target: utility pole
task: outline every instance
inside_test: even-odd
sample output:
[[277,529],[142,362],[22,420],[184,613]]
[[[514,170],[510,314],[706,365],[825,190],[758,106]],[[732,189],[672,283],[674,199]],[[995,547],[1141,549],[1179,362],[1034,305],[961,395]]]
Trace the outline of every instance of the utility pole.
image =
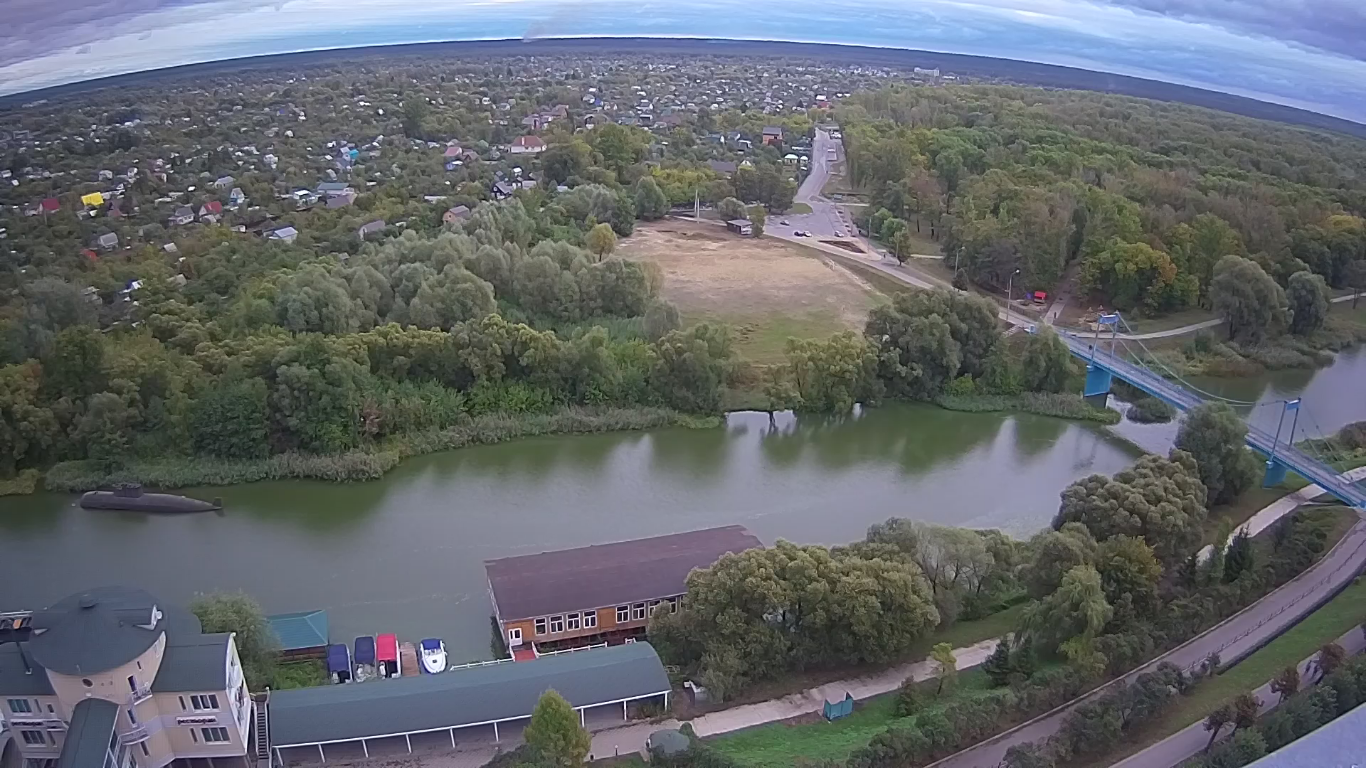
[[694,217],[696,221],[700,221],[700,194],[697,188],[695,188],[695,198]]
[[1008,326],[1011,322],[1011,305],[1013,293],[1013,277],[1020,273],[1021,269],[1017,269],[1008,277],[1008,292],[1006,310],[1006,319]]

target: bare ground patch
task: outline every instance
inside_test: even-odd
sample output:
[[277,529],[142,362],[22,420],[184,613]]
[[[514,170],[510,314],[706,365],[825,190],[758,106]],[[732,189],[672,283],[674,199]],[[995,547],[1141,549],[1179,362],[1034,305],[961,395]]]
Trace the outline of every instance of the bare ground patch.
[[842,330],[861,330],[877,298],[863,282],[849,272],[777,240],[741,238],[715,225],[672,220],[637,226],[635,233],[620,244],[617,252],[626,258],[655,261],[664,271],[663,297],[677,305],[687,322],[726,322],[735,328],[741,353],[757,363],[780,361],[787,337],[823,337]]

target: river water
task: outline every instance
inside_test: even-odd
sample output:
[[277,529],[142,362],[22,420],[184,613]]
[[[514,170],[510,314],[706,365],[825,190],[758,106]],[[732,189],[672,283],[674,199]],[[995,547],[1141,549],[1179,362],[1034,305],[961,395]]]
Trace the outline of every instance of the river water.
[[[345,486],[293,480],[187,491],[193,495],[224,498],[224,514],[168,517],[80,510],[71,496],[50,494],[0,500],[0,550],[7,563],[0,585],[0,609],[35,608],[91,585],[116,583],[145,588],[166,600],[183,602],[202,590],[246,590],[270,612],[327,608],[334,642],[360,635],[396,631],[404,640],[443,636],[455,661],[489,657],[489,606],[482,561],[491,558],[739,523],[769,544],[780,538],[803,543],[841,543],[860,538],[868,525],[894,515],[947,525],[1002,529],[1023,538],[1049,524],[1064,486],[1087,474],[1117,472],[1139,455],[1134,443],[1164,452],[1175,427],[1123,424],[1113,429],[1033,416],[955,413],[922,405],[894,404],[840,418],[742,413],[729,415],[724,428],[537,438],[410,459],[380,481]],[[1238,399],[1271,401],[1301,392],[1324,430],[1366,417],[1366,354],[1358,350],[1319,372],[1284,372],[1253,380],[1199,384]]]

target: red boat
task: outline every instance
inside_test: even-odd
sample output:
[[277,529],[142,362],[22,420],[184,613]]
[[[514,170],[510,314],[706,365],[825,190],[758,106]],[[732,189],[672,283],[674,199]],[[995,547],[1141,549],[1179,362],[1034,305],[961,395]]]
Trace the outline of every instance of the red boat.
[[376,639],[376,656],[378,663],[378,672],[380,676],[386,678],[397,677],[401,676],[401,665],[396,634],[381,634]]

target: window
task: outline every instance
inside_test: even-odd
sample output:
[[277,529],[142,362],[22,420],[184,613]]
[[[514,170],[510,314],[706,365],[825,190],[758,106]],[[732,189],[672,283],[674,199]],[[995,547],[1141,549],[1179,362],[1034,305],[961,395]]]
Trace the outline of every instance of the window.
[[629,606],[618,606],[616,610],[616,623],[626,623],[629,619]]
[[559,615],[549,617],[549,625],[550,633],[560,633],[564,631],[564,617]]
[[190,698],[192,708],[197,711],[211,710],[215,710],[219,709],[219,704],[216,695],[212,694],[206,694],[204,695],[192,695]]
[[149,757],[150,755],[149,749],[148,749],[146,741],[144,741],[139,744],[140,748],[145,757]]
[[597,617],[596,610],[592,612],[585,612],[582,617],[583,627],[586,629],[596,628],[597,624]]
[[651,616],[655,614],[659,607],[662,601],[656,600],[649,603],[648,611]]
[[547,634],[547,623],[545,618],[537,618],[535,621],[534,631],[537,636]]
[[7,701],[10,711],[15,714],[27,714],[32,712],[31,703],[25,699],[8,699]]
[[195,728],[189,728],[193,744],[194,743],[198,743],[198,737]]
[[566,628],[569,630],[578,630],[580,627],[580,613],[571,613],[566,616]]
[[677,597],[668,599],[670,613],[676,613],[679,606],[679,602]]
[[45,735],[43,731],[29,730],[22,730],[21,733],[24,743],[30,745],[46,745],[47,743]]
[[187,711],[186,701],[184,696],[179,696],[179,703],[182,711]]
[[646,614],[647,608],[646,603],[637,603],[631,606],[632,620],[644,620],[648,614]]
[[231,741],[226,727],[206,727],[201,729],[202,735],[205,743],[222,743]]
[[138,724],[134,711],[135,710],[131,707],[127,710],[127,714],[130,725],[137,726]]
[[138,692],[138,687],[136,679],[134,676],[128,676],[127,680],[130,686],[130,691],[134,692]]

